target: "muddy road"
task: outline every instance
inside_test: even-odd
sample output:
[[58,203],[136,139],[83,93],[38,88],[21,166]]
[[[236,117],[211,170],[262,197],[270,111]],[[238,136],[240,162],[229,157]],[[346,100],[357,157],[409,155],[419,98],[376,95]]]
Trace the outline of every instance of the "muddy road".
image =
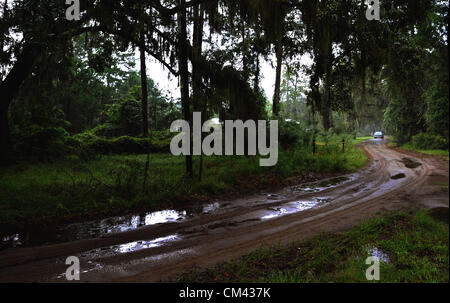
[[[65,282],[66,260],[67,256],[79,256],[81,265],[81,282],[154,282],[171,280],[181,272],[193,266],[211,266],[217,262],[241,256],[265,244],[283,244],[313,236],[322,231],[339,231],[347,229],[379,212],[421,207],[426,208],[449,207],[448,190],[443,185],[448,183],[448,163],[435,157],[402,152],[388,148],[384,140],[371,140],[362,144],[371,160],[368,166],[354,173],[313,183],[290,187],[273,193],[264,193],[237,200],[212,203],[194,211],[186,210],[169,210],[137,216],[131,216],[73,225],[64,231],[48,243],[31,241],[30,247],[15,245],[0,251],[0,282]],[[2,239],[12,243],[26,240],[17,235],[12,235],[10,239]]]

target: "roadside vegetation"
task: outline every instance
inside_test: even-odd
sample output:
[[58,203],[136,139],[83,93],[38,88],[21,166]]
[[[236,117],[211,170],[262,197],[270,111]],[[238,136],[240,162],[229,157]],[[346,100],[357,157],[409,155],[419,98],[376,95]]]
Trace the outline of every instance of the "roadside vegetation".
[[[318,136],[321,145],[317,147],[317,153],[313,156],[310,136],[303,133],[296,133],[291,129],[291,136],[280,140],[282,144],[287,140],[294,140],[289,149],[280,150],[278,165],[271,167],[259,167],[259,157],[240,156],[226,157],[203,157],[202,178],[190,179],[185,176],[185,158],[163,153],[149,155],[149,169],[145,172],[147,155],[141,153],[149,139],[125,137],[117,139],[103,139],[85,135],[87,141],[79,143],[77,152],[68,154],[58,160],[39,162],[20,162],[12,166],[0,168],[0,221],[3,225],[16,226],[31,224],[61,223],[144,210],[154,210],[183,205],[187,203],[206,202],[218,197],[222,199],[239,195],[277,188],[325,176],[353,171],[365,165],[368,159],[361,149],[353,145],[349,135]],[[160,140],[154,144],[162,149],[168,148],[168,139],[160,134]],[[199,172],[200,157],[194,157],[194,172]],[[345,152],[342,151],[341,142],[342,138],[349,138]]]
[[[396,137],[399,146],[412,142],[417,149],[448,149],[449,108],[448,1],[417,0],[413,1],[395,0],[383,7],[382,19],[369,23],[360,1],[273,0],[125,1],[83,0],[83,17],[76,22],[68,22],[61,14],[68,8],[64,1],[53,1],[48,6],[41,0],[3,0],[0,5],[0,235],[25,225],[53,225],[146,210],[154,210],[269,190],[318,178],[353,171],[367,164],[367,157],[357,145],[379,129]],[[174,120],[192,121],[193,112],[201,112],[203,120],[279,120],[279,152],[277,166],[260,168],[257,157],[174,157],[168,152],[172,135],[168,130]],[[165,70],[162,74],[149,63],[151,59]],[[271,79],[269,67],[273,67],[273,84],[267,84],[263,79]],[[162,88],[157,83],[177,83]]]
[[398,147],[401,149],[418,152],[419,153],[437,156],[440,156],[448,161],[449,159],[449,150],[439,149],[424,149],[416,148],[414,145],[406,143]]
[[390,143],[390,145],[402,149],[416,152],[431,155],[440,156],[448,161],[449,159],[449,143],[447,138],[437,135],[426,133],[420,133],[412,137],[411,141],[403,144],[399,144],[394,137],[394,141]]
[[364,137],[356,137],[356,139],[354,138],[352,139],[352,143],[355,144],[361,143],[368,140],[373,139],[373,137],[371,136],[368,136]]
[[440,209],[440,211],[431,213],[424,211],[418,211],[413,213],[397,212],[379,216],[362,223],[348,231],[341,233],[325,233],[308,240],[294,243],[288,246],[264,246],[241,258],[228,262],[219,264],[206,270],[194,269],[184,273],[177,282],[250,282],[285,283],[326,282],[368,282],[366,278],[366,271],[369,266],[365,264],[366,258],[377,255],[380,259],[380,283],[403,282],[449,282],[449,238],[448,209]]

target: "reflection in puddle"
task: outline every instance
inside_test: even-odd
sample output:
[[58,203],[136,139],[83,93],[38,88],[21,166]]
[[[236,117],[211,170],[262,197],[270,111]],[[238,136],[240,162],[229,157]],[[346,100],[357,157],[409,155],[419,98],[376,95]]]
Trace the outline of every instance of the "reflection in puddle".
[[57,230],[46,230],[42,228],[30,228],[18,233],[15,233],[11,235],[3,236],[0,245],[0,249],[11,248],[25,246],[33,246],[58,243],[100,237],[106,234],[123,232],[139,228],[139,227],[148,226],[164,223],[170,223],[179,222],[187,218],[187,211],[167,210],[162,211],[151,212],[141,215],[133,215],[116,217],[95,221],[72,224],[61,228]]
[[334,178],[317,182],[303,184],[296,186],[291,187],[291,191],[294,192],[318,192],[334,187],[338,185],[346,182],[352,180],[352,178],[348,177],[336,177],[338,178]]
[[166,211],[161,211],[148,214],[145,217],[145,225],[147,226],[161,223],[174,222],[182,220],[186,217],[186,211],[179,212],[174,210],[164,210]]
[[221,207],[220,203],[218,202],[214,202],[216,203],[209,204],[204,206],[203,209],[202,213],[204,214],[208,214],[217,210]]
[[[19,231],[8,232],[2,235],[0,230],[0,250],[10,248],[46,245],[101,237],[108,234],[130,231],[145,226],[167,223],[174,223],[186,220],[188,218],[203,214],[209,214],[218,211],[227,207],[231,203],[216,202],[186,210],[167,210],[152,212],[141,214],[115,217],[99,220],[72,224],[55,229],[51,229],[51,227],[29,227]],[[287,203],[280,208],[273,210],[262,218],[264,219],[271,218],[285,214],[305,210],[326,202],[317,199],[312,201],[300,201]],[[292,190],[317,192],[344,182],[351,179],[347,177],[341,177],[307,184],[292,188]],[[275,194],[267,194],[267,200],[281,200],[287,197]]]
[[12,235],[3,237],[2,241],[18,241],[19,237],[19,234],[14,234]]
[[298,201],[293,203],[295,203],[296,210],[301,211],[309,209],[314,207],[319,204],[318,203],[317,201]]
[[262,220],[270,219],[281,216],[311,209],[316,207],[320,207],[330,202],[330,199],[326,197],[319,197],[311,201],[298,201],[286,203],[279,207],[273,208],[269,208],[270,213],[267,214],[261,217]]
[[171,241],[175,241],[180,239],[178,235],[170,235],[170,236],[158,238],[150,241],[137,241],[119,245],[111,247],[111,248],[117,252],[122,253],[126,253],[135,251],[149,248],[158,247],[166,243]]
[[328,203],[332,200],[330,198],[326,197],[317,197],[316,199],[315,197],[315,201],[318,203],[315,205],[321,205],[327,203]]
[[19,239],[20,239],[20,235],[18,234],[13,234],[11,235],[10,235],[2,237],[2,244],[0,247],[4,245],[9,245],[7,246],[14,247],[19,246],[22,244]]
[[90,239],[100,237],[106,234],[124,232],[136,229],[144,226],[148,226],[165,223],[174,223],[182,221],[189,217],[193,217],[199,214],[208,214],[216,211],[230,204],[231,203],[224,203],[214,202],[216,203],[207,204],[196,209],[190,209],[189,213],[185,210],[167,210],[151,212],[143,214],[114,217],[95,221],[76,223],[72,224],[53,230],[33,227],[8,235],[1,235],[0,250],[8,248],[12,248],[26,246],[35,246],[73,241],[84,239]]
[[267,194],[267,199],[270,200],[277,200],[286,199],[286,197],[278,194]]
[[[96,270],[100,270],[104,268],[104,266],[99,263],[95,263],[94,267],[87,269],[82,270],[81,269],[80,274],[85,274]],[[66,278],[66,273],[62,273],[57,276],[56,275],[56,279],[59,279]],[[91,266],[93,265],[93,262],[91,261],[86,262]]]
[[129,253],[145,249],[154,248],[162,246],[170,242],[177,241],[182,238],[177,234],[164,237],[157,238],[152,240],[145,241],[143,240],[137,241],[105,247],[95,249],[84,252],[80,255],[80,257],[89,259],[93,258],[104,257],[112,256],[118,253]]
[[162,259],[169,259],[173,258],[182,257],[186,255],[198,255],[198,253],[195,253],[195,251],[191,249],[181,249],[183,250],[178,250],[173,252],[161,254],[144,258],[143,260],[148,262],[149,261],[158,261]]
[[269,209],[273,211],[273,212],[262,217],[260,218],[264,220],[274,218],[282,215],[287,213],[287,210],[284,208],[278,208],[276,209]]
[[74,240],[92,238],[101,236],[105,234],[123,232],[139,228],[139,227],[148,226],[164,223],[169,223],[178,222],[185,219],[187,215],[187,211],[166,210],[161,211],[152,212],[142,215],[138,215],[110,218],[99,221],[83,223],[78,223],[67,226],[65,229],[61,230],[66,239]]

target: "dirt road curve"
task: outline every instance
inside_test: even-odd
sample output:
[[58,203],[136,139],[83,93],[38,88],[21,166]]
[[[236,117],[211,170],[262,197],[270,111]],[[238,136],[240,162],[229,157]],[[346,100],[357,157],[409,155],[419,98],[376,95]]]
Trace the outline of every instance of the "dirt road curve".
[[68,256],[79,256],[81,263],[81,282],[145,282],[164,281],[193,266],[206,266],[245,254],[263,244],[286,243],[315,235],[319,232],[344,230],[373,215],[379,211],[389,211],[412,207],[424,207],[429,208],[449,206],[448,190],[442,187],[443,182],[448,184],[448,164],[434,157],[403,153],[388,148],[384,141],[371,140],[362,145],[371,159],[371,164],[358,172],[338,178],[285,189],[271,194],[261,194],[246,198],[208,206],[201,214],[175,222],[154,224],[119,233],[108,233],[96,238],[39,247],[9,249],[0,253],[0,282],[28,281],[33,282],[63,282],[66,269],[65,261]]

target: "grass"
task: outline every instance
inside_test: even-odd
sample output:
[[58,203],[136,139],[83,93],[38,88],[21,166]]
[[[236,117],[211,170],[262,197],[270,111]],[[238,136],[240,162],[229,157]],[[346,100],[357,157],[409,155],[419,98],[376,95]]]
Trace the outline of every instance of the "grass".
[[[350,146],[344,154],[337,145],[332,144],[319,149],[318,155],[313,155],[311,150],[280,151],[278,163],[275,167],[259,167],[259,157],[234,156],[230,157],[204,157],[204,170],[202,182],[198,182],[198,176],[193,181],[185,177],[185,161],[183,157],[176,157],[169,154],[159,154],[151,155],[149,176],[144,188],[144,172],[146,155],[112,156],[102,156],[94,160],[84,161],[74,157],[52,163],[23,163],[0,169],[0,225],[20,227],[27,224],[56,224],[103,217],[145,210],[162,209],[193,201],[208,201],[216,197],[225,198],[229,195],[240,195],[279,187],[292,182],[291,177],[295,176],[295,182],[314,176],[352,171],[366,164],[367,158],[362,150]],[[198,156],[194,161],[194,170],[197,176],[200,162]]]
[[217,264],[215,267],[201,271],[196,268],[182,274],[177,282],[241,282],[294,283],[317,282],[368,282],[365,275],[369,266],[365,262],[370,255],[369,249],[376,248],[387,256],[388,260],[380,262],[380,282],[384,283],[395,282],[449,282],[449,237],[448,214],[447,209],[447,221],[443,222],[433,219],[426,211],[419,211],[413,214],[397,212],[378,217],[362,223],[349,231],[340,234],[332,233],[322,234],[309,240],[282,247],[278,246],[262,247],[246,256],[229,262]]
[[447,160],[448,162],[449,158],[449,151],[447,150],[441,150],[437,149],[429,150],[418,149],[414,147],[409,144],[406,144],[399,147],[402,149],[403,149],[417,152],[425,154],[433,155],[437,156],[441,156]]
[[443,189],[447,189],[448,191],[448,184],[446,183],[441,182],[443,183],[438,183],[439,186]]
[[352,142],[353,144],[357,144],[363,142],[367,140],[373,139],[373,137],[371,136],[367,137],[357,137],[357,138],[352,140]]
[[449,161],[449,150],[433,149],[426,150],[422,149],[419,149],[415,147],[410,143],[402,144],[404,145],[398,146],[393,142],[389,142],[389,146],[397,147],[404,150],[412,151],[424,154],[439,156]]

